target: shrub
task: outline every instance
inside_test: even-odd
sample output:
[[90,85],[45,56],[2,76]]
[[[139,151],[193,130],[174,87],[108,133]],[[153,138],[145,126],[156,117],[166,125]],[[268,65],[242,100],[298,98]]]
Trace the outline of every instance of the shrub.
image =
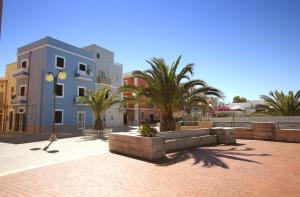
[[155,137],[157,133],[157,130],[155,128],[151,128],[149,124],[143,124],[145,125],[141,125],[143,126],[138,130],[141,136],[150,137]]

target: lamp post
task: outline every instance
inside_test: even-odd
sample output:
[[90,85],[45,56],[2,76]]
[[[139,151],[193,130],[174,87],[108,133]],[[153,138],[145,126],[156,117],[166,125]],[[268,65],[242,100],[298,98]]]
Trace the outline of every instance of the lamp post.
[[53,116],[52,129],[52,133],[49,139],[49,141],[56,141],[57,139],[55,132],[55,113],[56,97],[56,93],[57,79],[61,80],[65,80],[67,76],[66,72],[62,69],[61,70],[60,69],[56,75],[55,76],[52,72],[48,72],[45,76],[45,80],[49,82],[53,82]]

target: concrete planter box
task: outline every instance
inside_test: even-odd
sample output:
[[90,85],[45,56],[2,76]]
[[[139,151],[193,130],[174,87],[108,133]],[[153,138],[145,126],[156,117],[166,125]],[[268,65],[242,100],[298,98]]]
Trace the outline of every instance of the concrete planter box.
[[211,128],[211,134],[213,135],[217,135],[218,137],[218,143],[221,144],[234,144],[236,143],[236,139],[235,132],[234,128],[214,127],[215,128]]
[[136,157],[142,159],[149,160],[153,160],[163,158],[166,156],[165,146],[164,139],[163,137],[145,137],[141,136],[137,133],[129,132],[130,133],[125,132],[127,133],[113,133],[109,134],[109,150],[112,152],[120,153],[126,155]]
[[144,137],[135,132],[131,132],[113,133],[109,134],[109,150],[112,152],[118,153],[142,159],[147,160],[154,160],[166,157],[166,152],[170,152],[189,148],[193,147],[197,147],[211,145],[216,145],[217,143],[228,144],[232,144],[236,142],[234,130],[231,128],[218,128],[214,129],[203,129],[184,131],[174,131],[164,132],[158,133],[158,137]]
[[198,127],[201,128],[212,128],[213,126],[213,122],[210,122],[206,121],[208,122],[204,121],[200,121],[202,122],[198,122]]

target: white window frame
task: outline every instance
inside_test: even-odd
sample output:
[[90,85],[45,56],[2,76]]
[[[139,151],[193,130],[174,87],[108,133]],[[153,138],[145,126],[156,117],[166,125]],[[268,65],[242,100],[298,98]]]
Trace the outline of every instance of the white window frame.
[[62,85],[63,86],[62,91],[62,96],[58,96],[56,95],[56,91],[55,89],[55,94],[56,98],[64,98],[64,88],[65,90],[64,85],[63,83],[57,83],[57,85]]
[[23,62],[26,62],[26,66],[25,69],[29,68],[28,67],[28,59],[25,59],[21,60],[20,68],[24,68],[22,66]]
[[77,86],[77,95],[79,98],[79,89],[82,88],[84,89],[84,96],[86,96],[86,87],[82,86]]
[[[60,69],[65,69],[66,65],[66,58],[62,56],[58,55],[55,55],[55,68]],[[65,59],[64,60],[64,64],[63,68],[57,66],[57,57]]]
[[[21,85],[19,87],[19,96],[26,96],[27,92],[26,93],[26,88],[27,88],[25,84]],[[24,94],[25,95],[21,95],[21,88],[24,87],[25,87]]]
[[[25,108],[23,107],[19,108],[18,111],[19,115],[20,113],[24,114],[25,112]],[[20,111],[22,108],[23,112]]]
[[[88,68],[88,65],[87,64],[82,62],[78,62],[78,71],[87,72]],[[85,65],[85,71],[80,70],[80,64]]]
[[[77,111],[77,120],[76,121],[78,130],[79,129],[85,129],[86,123],[86,111]],[[84,124],[83,128],[78,128],[78,124],[79,122],[78,123],[79,118],[79,114],[82,113],[84,114]]]
[[54,115],[54,120],[53,120],[55,125],[63,125],[64,121],[64,110],[62,109],[55,109],[55,112],[60,111],[62,112],[62,119],[61,123],[55,123],[55,117]]

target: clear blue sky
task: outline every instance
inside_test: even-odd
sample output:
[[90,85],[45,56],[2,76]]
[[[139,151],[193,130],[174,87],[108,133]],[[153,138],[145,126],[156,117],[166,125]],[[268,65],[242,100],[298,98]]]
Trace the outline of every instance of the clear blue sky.
[[50,36],[80,47],[93,43],[100,45],[115,52],[116,61],[124,64],[124,71],[128,72],[137,69],[147,70],[148,66],[145,60],[154,57],[163,57],[170,63],[180,54],[184,55],[182,64],[195,63],[195,72],[194,77],[204,79],[211,85],[223,90],[226,96],[226,101],[230,101],[234,95],[244,96],[250,99],[258,99],[260,94],[266,94],[272,90],[300,90],[300,0],[280,0],[184,0],[178,1],[172,0],[147,0],[136,1],[132,0],[24,0],[4,0],[2,35],[0,42],[0,74],[4,74],[4,65],[15,61],[17,48],[21,46],[46,36]]

